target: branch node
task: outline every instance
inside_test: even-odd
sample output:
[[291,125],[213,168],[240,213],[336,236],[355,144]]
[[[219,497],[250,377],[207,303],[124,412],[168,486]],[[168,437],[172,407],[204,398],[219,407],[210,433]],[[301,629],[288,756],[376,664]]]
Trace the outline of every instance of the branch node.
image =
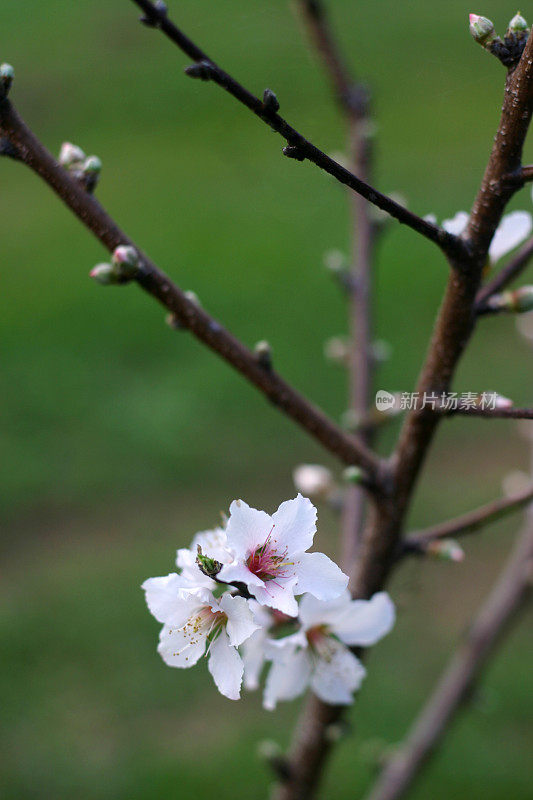
[[139,18],[139,22],[147,27],[154,28],[159,28],[161,24],[162,18],[167,17],[168,8],[166,3],[161,0],[157,0],[154,4],[154,11],[147,13]]
[[184,71],[190,78],[199,79],[203,81],[209,81],[214,77],[215,70],[212,64],[206,60],[202,60],[186,67]]
[[280,105],[276,95],[271,89],[267,88],[263,94],[263,104],[265,112],[272,113],[276,113],[280,110]]
[[8,95],[12,85],[15,75],[14,69],[9,63],[2,63],[0,66],[0,101],[5,99]]
[[283,148],[283,153],[286,157],[300,161],[305,161],[306,156],[303,150],[299,147],[295,145],[288,145]]
[[257,361],[260,366],[267,371],[272,371],[273,366],[272,357],[272,348],[269,342],[265,340],[258,341],[254,348],[254,353]]

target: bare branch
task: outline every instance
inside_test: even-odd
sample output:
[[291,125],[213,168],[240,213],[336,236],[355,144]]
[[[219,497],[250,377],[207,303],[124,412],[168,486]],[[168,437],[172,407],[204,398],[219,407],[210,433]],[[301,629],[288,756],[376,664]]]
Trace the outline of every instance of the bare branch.
[[332,159],[309,141],[269,106],[265,104],[221,68],[202,50],[193,42],[170,20],[165,12],[160,10],[149,0],[131,0],[142,9],[147,18],[154,20],[154,25],[195,62],[195,66],[186,70],[190,76],[213,81],[245,106],[286,140],[287,146],[284,150],[285,155],[300,161],[307,159],[362,196],[367,200],[439,246],[446,254],[458,258],[464,255],[465,245],[461,239],[428,222],[397,203],[391,198],[378,191]]
[[471,694],[472,690],[488,660],[530,595],[533,563],[533,526],[530,521],[524,533],[519,537],[510,558],[472,625],[463,643],[452,657],[434,692],[418,717],[406,739],[385,767],[366,800],[397,800],[404,796],[443,737],[461,707]]
[[531,237],[508,263],[495,277],[479,290],[476,299],[476,312],[479,316],[487,312],[487,302],[490,297],[509,285],[512,281],[520,275],[527,266],[533,254],[533,237]]
[[21,160],[42,178],[83,223],[102,243],[111,252],[118,246],[125,244],[137,248],[143,268],[135,279],[141,287],[155,298],[177,318],[182,326],[187,329],[230,364],[256,387],[283,412],[296,422],[327,449],[348,465],[357,464],[365,470],[372,485],[377,479],[380,461],[364,445],[348,435],[273,371],[263,367],[254,354],[182,292],[148,257],[144,255],[106,212],[94,197],[89,194],[56,161],[28,128],[7,99],[0,103],[0,136],[7,138],[17,150]]
[[459,408],[452,410],[447,410],[436,407],[435,410],[442,416],[456,416],[456,415],[477,417],[485,419],[533,419],[533,408],[517,408],[513,407],[505,408],[489,408],[473,407]]
[[512,496],[498,499],[458,517],[413,533],[407,536],[402,543],[402,555],[425,553],[427,546],[436,540],[445,538],[462,536],[473,532],[509,514],[519,510],[533,500],[533,486],[528,488]]
[[[458,363],[470,338],[475,322],[474,307],[490,243],[514,189],[502,185],[500,177],[520,167],[522,150],[533,110],[533,37],[529,36],[520,63],[507,77],[500,122],[481,187],[475,200],[466,234],[472,255],[460,263],[451,273],[429,347],[427,357],[416,387],[419,397],[432,392],[439,395],[448,391]],[[404,422],[392,464],[393,470],[393,488],[388,498],[376,511],[376,520],[370,519],[363,541],[356,572],[352,577],[351,585],[355,595],[365,597],[381,588],[395,562],[401,529],[417,478],[442,415],[426,406],[410,411]]]

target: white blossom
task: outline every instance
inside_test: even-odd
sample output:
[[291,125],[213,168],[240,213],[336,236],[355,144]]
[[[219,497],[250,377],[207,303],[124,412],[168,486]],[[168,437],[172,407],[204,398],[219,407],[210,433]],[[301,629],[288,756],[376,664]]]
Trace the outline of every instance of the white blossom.
[[233,561],[223,566],[218,577],[225,582],[242,582],[259,603],[277,609],[290,616],[296,616],[299,609],[294,595],[308,592],[320,599],[327,600],[338,597],[347,586],[348,578],[325,554],[305,552],[311,547],[316,529],[316,510],[310,501],[299,494],[295,499],[282,503],[272,516],[248,506],[245,502],[238,500],[232,503],[226,531],[228,547],[233,554]]
[[365,668],[349,648],[353,646],[371,646],[391,630],[395,620],[395,609],[390,597],[384,592],[376,594],[369,600],[352,600],[347,591],[335,600],[322,602],[308,594],[301,599],[299,613],[301,627],[296,633],[281,639],[269,641],[266,646],[267,656],[273,663],[268,674],[264,694],[264,706],[268,709],[274,709],[278,701],[295,699],[310,685],[313,692],[326,703],[345,706],[353,701],[353,693],[359,688],[366,673]]
[[293,479],[296,489],[305,496],[310,498],[323,499],[327,498],[331,493],[334,487],[332,472],[326,466],[315,464],[301,464],[296,467],[293,472]]
[[227,547],[227,539],[225,530],[219,527],[214,529],[200,532],[194,537],[190,548],[180,548],[177,552],[176,564],[180,569],[183,588],[192,588],[203,587],[213,590],[216,586],[215,581],[208,577],[200,570],[196,561],[199,545],[203,554],[223,564],[231,561],[232,557]]
[[167,576],[164,601],[161,582],[166,579],[152,578],[143,584],[149,609],[158,620],[163,623],[158,650],[165,663],[172,667],[187,668],[195,665],[204,653],[209,656],[208,668],[219,691],[231,700],[239,699],[244,668],[237,647],[249,638],[259,627],[246,600],[226,592],[218,599],[207,589],[201,588],[193,591],[175,587],[175,579],[181,576]]
[[[494,264],[524,241],[526,237],[530,234],[533,227],[533,221],[530,213],[525,211],[513,211],[503,217],[493,237],[488,253],[490,263]],[[443,221],[442,226],[447,232],[458,236],[462,234],[466,228],[469,220],[469,215],[463,211],[459,211],[453,218]]]

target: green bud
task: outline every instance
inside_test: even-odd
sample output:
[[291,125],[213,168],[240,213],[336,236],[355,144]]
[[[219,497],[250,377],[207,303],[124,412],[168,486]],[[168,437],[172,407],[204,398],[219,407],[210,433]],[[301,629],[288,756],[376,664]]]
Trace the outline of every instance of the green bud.
[[533,286],[523,286],[516,290],[504,293],[504,295],[507,295],[510,306],[510,310],[514,311],[517,313],[525,313],[533,310]]
[[438,539],[428,544],[426,550],[427,553],[442,560],[451,561],[455,563],[459,563],[463,561],[465,556],[464,551],[457,541],[450,539]]
[[0,98],[5,98],[8,94],[12,85],[15,75],[14,69],[11,65],[7,63],[0,64]]
[[470,32],[475,41],[485,47],[491,43],[496,38],[495,29],[492,21],[485,17],[475,14],[469,14],[469,26]]
[[87,158],[83,164],[82,168],[83,174],[100,174],[102,167],[102,162],[98,157],[93,155]]
[[79,167],[85,160],[86,156],[83,150],[79,147],[69,142],[64,142],[61,147],[58,159],[59,164],[65,168],[69,168],[73,166]]
[[342,474],[343,480],[347,483],[353,484],[357,485],[361,483],[364,477],[364,473],[359,467],[353,466],[349,466],[344,470]]
[[528,25],[525,19],[521,16],[520,12],[516,12],[518,13],[510,20],[509,25],[509,32],[519,35],[529,33]]
[[91,278],[92,278],[102,285],[106,285],[117,284],[119,281],[114,265],[107,263],[101,263],[94,267],[89,274]]
[[135,248],[128,245],[121,245],[114,250],[112,258],[112,264],[114,265],[117,277],[123,280],[128,280],[135,277],[139,270],[139,257]]
[[222,564],[216,560],[203,554],[201,546],[197,544],[197,553],[196,562],[200,570],[208,577],[213,578],[219,573],[222,568]]
[[259,364],[265,369],[270,370],[272,367],[272,348],[269,342],[265,340],[258,341],[254,348],[254,353]]

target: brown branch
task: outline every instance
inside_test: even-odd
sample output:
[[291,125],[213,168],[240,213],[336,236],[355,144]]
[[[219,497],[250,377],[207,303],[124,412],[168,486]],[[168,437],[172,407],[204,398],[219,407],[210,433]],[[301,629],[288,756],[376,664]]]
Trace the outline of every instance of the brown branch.
[[404,796],[442,739],[460,708],[471,695],[472,690],[488,660],[530,595],[533,563],[533,525],[530,520],[527,528],[518,539],[514,549],[496,584],[490,593],[473,623],[463,643],[452,657],[435,690],[412,727],[406,739],[382,771],[366,800],[397,800]]
[[383,194],[340,165],[309,141],[286,121],[271,104],[263,102],[222,69],[199,47],[180,30],[169,18],[165,11],[159,9],[149,0],[132,0],[144,13],[148,19],[153,21],[153,26],[160,30],[176,45],[196,63],[197,67],[187,71],[189,75],[206,80],[212,80],[247,108],[286,140],[288,146],[284,150],[285,154],[298,160],[308,160],[369,201],[437,245],[448,255],[458,258],[464,255],[465,245],[461,239],[428,222],[397,203],[391,198]]
[[520,188],[525,183],[533,180],[533,165],[526,165],[517,170],[516,172],[503,176],[502,181],[517,184]]
[[[372,265],[376,231],[369,206],[359,194],[350,195],[350,205],[352,225],[352,248],[350,269],[345,281],[349,308],[349,354],[348,359],[349,401],[348,406],[361,419],[367,418],[371,387],[372,359],[371,355],[372,335],[371,311]],[[332,32],[324,4],[319,0],[298,0],[297,4],[304,20],[311,40],[320,56],[334,94],[348,122],[348,147],[352,171],[366,182],[370,180],[372,157],[372,138],[369,134],[370,118],[370,96],[365,86],[353,79]],[[346,491],[343,506],[343,546],[342,563],[348,572],[355,559],[357,546],[365,509],[365,495],[359,486],[349,486]],[[360,430],[356,436],[369,445],[372,437],[370,429]]]
[[533,500],[533,487],[529,487],[510,497],[500,498],[458,517],[413,533],[407,536],[403,541],[401,555],[406,555],[414,553],[424,553],[428,545],[439,539],[462,536],[474,532],[480,528],[496,521],[505,516],[518,510]]
[[[499,177],[518,168],[523,144],[533,109],[533,37],[530,37],[519,65],[508,77],[501,119],[482,185],[473,208],[467,233],[469,246],[460,260],[455,260],[423,369],[417,387],[419,394],[448,392],[456,367],[471,334],[475,320],[474,305],[490,243],[507,203],[515,189],[500,182]],[[380,502],[370,508],[356,563],[351,573],[350,588],[355,598],[366,598],[383,588],[397,560],[398,546],[403,523],[417,478],[441,417],[429,408],[413,410],[405,420],[396,451],[389,465],[389,492]],[[308,800],[314,796],[331,746],[327,733],[328,727],[339,719],[343,712],[342,707],[328,707],[311,694],[290,755],[291,779],[279,789],[276,800]]]
[[516,278],[520,275],[527,266],[533,254],[533,237],[531,237],[508,263],[496,276],[479,290],[476,299],[476,314],[481,315],[487,312],[487,302],[492,295],[497,293],[507,286]]
[[[513,194],[512,187],[503,186],[499,177],[520,167],[522,150],[533,108],[533,39],[530,35],[519,64],[507,77],[501,118],[481,187],[475,200],[466,234],[472,256],[460,263],[450,276],[424,365],[416,389],[419,395],[448,392],[455,370],[471,335],[475,323],[474,306],[490,243],[507,203]],[[395,561],[402,526],[420,470],[442,415],[425,406],[411,411],[404,421],[396,451],[391,463],[393,471],[393,488],[386,500],[373,510],[376,519],[369,521],[352,586],[356,596],[366,597],[382,587]]]
[[479,407],[465,408],[459,408],[452,410],[446,410],[437,408],[434,410],[442,416],[456,416],[456,415],[477,417],[485,419],[514,419],[518,420],[525,419],[533,419],[533,408],[517,408],[513,407],[507,408],[483,408]]
[[142,269],[136,280],[141,287],[155,298],[178,319],[182,327],[186,328],[230,364],[282,411],[346,464],[359,464],[367,474],[370,484],[378,480],[379,461],[373,453],[360,442],[348,435],[273,371],[262,366],[255,355],[214,319],[186,296],[148,257],[143,254],[107,213],[93,196],[89,194],[62,168],[28,128],[7,99],[0,103],[0,136],[7,138],[16,149],[22,161],[43,179],[80,220],[102,243],[111,253],[118,245],[127,244],[136,247],[141,259]]

